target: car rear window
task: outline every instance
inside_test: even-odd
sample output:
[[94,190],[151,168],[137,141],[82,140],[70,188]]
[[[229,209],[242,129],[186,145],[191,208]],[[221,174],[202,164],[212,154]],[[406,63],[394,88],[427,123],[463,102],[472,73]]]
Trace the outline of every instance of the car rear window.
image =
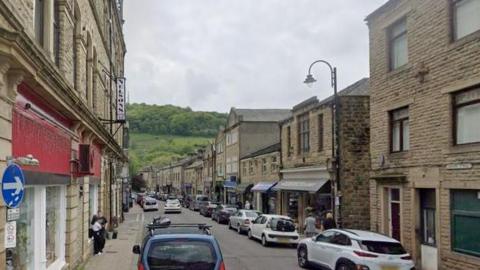
[[363,241],[359,244],[363,250],[366,250],[371,252],[383,254],[400,255],[405,254],[407,253],[400,243],[385,242],[371,241]]
[[253,218],[255,218],[259,216],[259,214],[255,212],[245,212],[246,217]]
[[167,200],[167,202],[165,203],[170,204],[179,204],[179,202],[176,198],[175,200]]
[[214,270],[217,261],[215,250],[211,243],[205,241],[195,240],[187,240],[177,239],[179,240],[161,241],[153,242],[149,250],[147,257],[147,262],[150,269],[155,270],[175,269],[196,270]]
[[201,197],[197,197],[197,201],[208,201],[208,197],[207,196],[203,196]]
[[295,225],[292,220],[281,218],[272,218],[271,223],[271,229],[275,231],[290,232],[294,232],[295,230]]

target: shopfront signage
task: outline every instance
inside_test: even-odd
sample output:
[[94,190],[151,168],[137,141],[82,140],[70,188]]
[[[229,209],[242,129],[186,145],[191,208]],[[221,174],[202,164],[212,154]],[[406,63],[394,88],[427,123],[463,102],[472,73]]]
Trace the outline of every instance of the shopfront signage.
[[117,118],[116,116],[117,121],[124,121],[126,120],[125,109],[125,99],[126,101],[125,92],[125,81],[126,79],[122,77],[123,78],[117,78],[117,106],[116,110],[117,110],[116,114]]
[[11,221],[18,220],[20,217],[20,209],[18,208],[11,208],[7,210],[7,221]]
[[9,221],[11,222],[7,222],[5,228],[5,238],[4,247],[7,248],[15,248],[16,246],[16,221]]
[[21,168],[16,164],[10,164],[5,170],[2,178],[2,182],[1,186],[4,203],[10,208],[17,208],[21,203],[23,199],[24,195],[24,189],[25,181],[23,172]]

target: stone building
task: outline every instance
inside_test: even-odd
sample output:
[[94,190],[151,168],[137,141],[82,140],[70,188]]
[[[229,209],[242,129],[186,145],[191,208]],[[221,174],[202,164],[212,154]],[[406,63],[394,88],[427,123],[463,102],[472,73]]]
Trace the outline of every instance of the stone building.
[[339,224],[346,228],[369,229],[369,206],[364,202],[368,200],[368,187],[370,163],[369,158],[369,106],[368,79],[363,79],[339,92],[339,115],[340,173],[339,184],[334,185],[335,173],[332,164],[332,96],[320,102],[315,96],[293,107],[291,117],[280,122],[281,130],[282,167],[281,171],[282,179],[273,189],[279,193],[279,200],[278,213],[289,215],[300,224],[304,222],[307,207],[313,209],[319,222],[327,210],[333,209]]
[[371,197],[371,228],[399,239],[422,269],[480,269],[480,184],[480,1],[390,0],[367,17],[370,35],[371,147],[372,172],[370,189]]
[[225,202],[233,204],[237,201],[244,201],[243,194],[247,186],[241,183],[240,161],[240,157],[244,156],[276,143],[280,142],[280,132],[278,122],[290,116],[290,110],[280,109],[242,109],[232,108],[229,114],[224,134],[225,138],[225,175],[224,190],[225,188],[224,198]]
[[203,188],[200,193],[211,197],[213,189],[213,184],[216,166],[215,164],[216,152],[215,147],[215,143],[212,142],[207,145],[204,150],[202,158],[203,159],[202,172],[202,180]]
[[263,213],[276,214],[277,197],[277,193],[271,189],[280,179],[280,169],[281,147],[280,143],[274,144],[242,157],[240,163],[242,179],[242,184],[246,186],[244,193],[245,201],[249,201],[253,209],[255,209]]
[[[92,253],[92,245],[88,238],[89,220],[98,210],[102,210],[110,225],[114,225],[121,215],[122,207],[122,182],[128,175],[123,130],[124,108],[122,100],[125,94],[123,87],[117,93],[117,86],[123,81],[125,46],[122,30],[123,19],[117,1],[59,0],[2,0],[0,4],[0,174],[4,172],[9,161],[18,164],[24,172],[26,182],[25,195],[20,206],[20,217],[15,221],[17,226],[16,246],[11,248],[7,259],[4,241],[0,241],[0,269],[5,269],[7,261],[16,269],[74,269]],[[0,207],[0,238],[4,240],[7,207],[1,202]],[[40,161],[27,164],[25,159]]]
[[219,130],[215,139],[215,170],[213,182],[212,187],[213,189],[212,196],[215,201],[221,201],[224,197],[224,190],[223,186],[225,179],[226,160],[225,157],[225,134],[223,126]]

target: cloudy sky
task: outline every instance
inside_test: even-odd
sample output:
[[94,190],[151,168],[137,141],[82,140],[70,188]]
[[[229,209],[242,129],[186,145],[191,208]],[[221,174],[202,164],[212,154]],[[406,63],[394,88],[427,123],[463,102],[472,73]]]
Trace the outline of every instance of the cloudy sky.
[[310,63],[317,59],[326,59],[338,68],[339,90],[368,75],[368,29],[363,19],[387,0],[171,0],[125,0],[124,12],[126,21],[124,30],[127,47],[126,70],[130,102],[144,102],[150,104],[172,104],[182,106],[189,106],[195,110],[202,110],[227,112],[231,106],[242,108],[289,108],[307,98],[316,95],[321,99],[332,94],[327,66],[317,65],[312,72],[318,81],[311,89],[302,83]]

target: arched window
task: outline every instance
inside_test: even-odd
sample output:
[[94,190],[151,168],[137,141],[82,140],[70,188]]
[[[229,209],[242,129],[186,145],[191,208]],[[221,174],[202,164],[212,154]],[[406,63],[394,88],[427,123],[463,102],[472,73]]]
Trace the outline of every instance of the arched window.
[[74,22],[74,30],[72,34],[72,47],[73,55],[72,53],[73,77],[73,83],[75,90],[79,91],[77,82],[78,76],[78,51],[77,38],[81,33],[81,23],[80,10],[76,1],[75,0],[74,7],[74,14],[73,18]]
[[92,41],[90,33],[87,33],[87,50],[85,62],[85,77],[86,89],[85,95],[87,103],[88,106],[92,106],[91,104],[92,98],[91,99],[91,94],[92,84],[91,86],[92,78],[92,62],[91,64],[92,58],[92,49],[93,51]]
[[55,64],[60,67],[60,35],[61,31],[60,26],[60,11],[59,2],[60,1],[56,0],[54,2],[54,12],[53,29],[54,39],[53,48]]
[[97,60],[98,62],[96,50],[97,49],[93,48],[93,52],[92,71],[92,76],[93,74],[92,81],[92,108],[94,113],[97,113],[97,78],[98,74],[96,73],[98,72],[97,67]]
[[34,18],[34,24],[35,38],[38,43],[43,47],[44,46],[44,42],[45,18],[45,0],[35,0],[34,13],[35,11]]

